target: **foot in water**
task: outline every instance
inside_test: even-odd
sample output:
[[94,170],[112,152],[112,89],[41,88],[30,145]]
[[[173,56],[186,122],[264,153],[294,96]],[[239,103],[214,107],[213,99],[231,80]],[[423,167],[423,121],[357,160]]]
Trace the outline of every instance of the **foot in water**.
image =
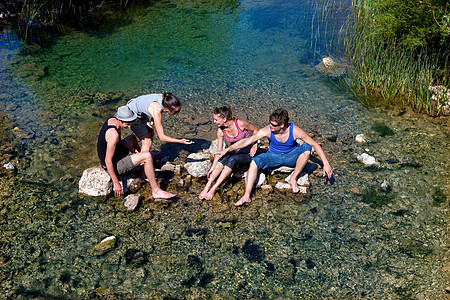
[[299,192],[300,190],[299,188],[296,180],[290,179],[289,184],[291,185],[293,193],[295,194]]
[[216,191],[215,189],[210,189],[208,193],[205,195],[205,199],[207,200],[211,200],[213,198]]
[[152,197],[155,199],[169,199],[175,197],[176,195],[165,191],[163,190],[159,190],[157,191],[153,191],[152,193]]
[[208,192],[209,188],[209,187],[206,186],[199,195],[199,199],[201,199],[201,200],[205,199],[206,196]]
[[250,203],[251,201],[250,197],[246,196],[243,196],[239,201],[234,204],[237,207],[241,206],[246,203]]

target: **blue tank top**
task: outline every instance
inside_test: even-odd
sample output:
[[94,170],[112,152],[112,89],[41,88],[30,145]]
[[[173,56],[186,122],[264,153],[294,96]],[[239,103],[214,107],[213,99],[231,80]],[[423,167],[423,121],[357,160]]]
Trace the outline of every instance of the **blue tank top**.
[[[156,102],[162,107],[162,103],[163,97],[158,94],[146,94],[148,95],[143,95],[136,98],[130,100],[127,104],[128,107],[134,112],[139,115],[145,114],[146,115],[150,118],[154,118],[153,117],[149,111],[149,107],[151,103]],[[154,109],[152,108],[151,107],[150,111]]]
[[293,131],[293,124],[289,122],[289,136],[286,142],[282,143],[277,140],[274,135],[272,131],[269,140],[269,150],[275,153],[287,153],[291,151],[295,148],[298,147],[298,144],[294,138]]

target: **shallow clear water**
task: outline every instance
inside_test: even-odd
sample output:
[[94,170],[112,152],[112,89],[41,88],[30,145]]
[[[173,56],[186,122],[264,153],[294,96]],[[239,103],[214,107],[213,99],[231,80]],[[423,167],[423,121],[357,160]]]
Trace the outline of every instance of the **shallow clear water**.
[[[57,39],[51,47],[33,55],[20,54],[20,44],[11,33],[3,32],[0,47],[1,106],[18,128],[17,135],[23,142],[25,158],[15,162],[17,173],[12,177],[4,174],[1,198],[1,291],[7,297],[120,298],[223,298],[296,299],[300,298],[439,299],[445,296],[449,278],[448,245],[448,129],[437,119],[431,123],[426,117],[365,108],[315,70],[314,66],[327,54],[336,28],[340,28],[349,9],[341,2],[328,14],[329,22],[321,22],[322,15],[316,4],[303,1],[240,1],[232,5],[191,1],[161,1],[150,7],[136,10],[119,24],[93,32],[72,31]],[[126,212],[121,199],[114,197],[102,200],[78,196],[78,181],[84,169],[98,164],[95,149],[98,131],[104,120],[129,99],[141,94],[170,90],[184,102],[182,114],[175,118],[164,116],[165,129],[170,136],[196,139],[196,145],[182,147],[162,144],[156,137],[154,146],[170,159],[197,151],[203,142],[215,138],[215,127],[209,122],[214,106],[230,104],[236,117],[246,119],[261,128],[272,110],[281,106],[289,110],[291,121],[303,128],[322,144],[335,171],[336,185],[326,185],[320,176],[312,176],[309,196],[301,198],[290,193],[256,191],[250,205],[237,209],[231,206],[242,193],[242,181],[227,186],[211,201],[197,200],[204,181],[198,180],[179,188],[177,175],[168,184],[167,190],[178,192],[179,199],[169,205],[151,203],[149,186],[145,186],[138,192],[147,198],[135,213]],[[110,234],[118,238],[117,248],[99,257],[89,255],[88,249]],[[367,151],[382,163],[379,170],[367,169],[356,160],[356,155]],[[371,136],[368,145],[358,145],[354,139],[359,132]],[[392,184],[392,192],[382,193],[378,189],[385,178]],[[376,124],[386,124],[395,135],[381,135]],[[146,259],[128,260],[132,251],[141,251]]]

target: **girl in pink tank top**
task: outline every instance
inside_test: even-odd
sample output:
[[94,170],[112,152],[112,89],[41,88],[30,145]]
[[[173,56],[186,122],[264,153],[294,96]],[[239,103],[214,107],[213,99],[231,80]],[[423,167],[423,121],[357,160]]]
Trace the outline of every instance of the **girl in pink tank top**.
[[[205,199],[209,200],[213,198],[215,192],[222,182],[232,173],[233,169],[236,164],[249,164],[257,149],[257,145],[255,144],[244,148],[229,152],[224,156],[220,158],[216,157],[215,158],[211,168],[208,173],[208,181],[205,187],[198,197],[201,199]],[[258,129],[253,125],[245,121],[233,118],[231,108],[227,106],[223,106],[215,109],[213,115],[214,123],[218,125],[217,136],[218,145],[217,147],[217,151],[221,151],[223,147],[223,143],[224,137],[227,142],[232,144],[242,139],[250,137],[249,131],[252,131],[253,135],[257,133]],[[218,178],[216,184],[212,184]]]

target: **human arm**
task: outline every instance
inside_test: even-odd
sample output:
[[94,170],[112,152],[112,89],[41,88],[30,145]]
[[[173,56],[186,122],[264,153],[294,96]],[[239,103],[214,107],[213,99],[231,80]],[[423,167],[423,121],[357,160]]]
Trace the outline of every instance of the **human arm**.
[[214,154],[215,155],[219,156],[219,158],[226,154],[227,152],[238,149],[243,148],[247,146],[255,143],[260,139],[267,137],[270,137],[270,130],[269,126],[267,126],[257,131],[259,132],[255,133],[257,134],[251,136],[251,137],[240,140],[233,144],[229,147],[221,151]]
[[[244,129],[248,131],[252,131],[253,132],[252,135],[256,135],[256,134],[258,131],[257,127],[243,120],[238,120],[238,124],[241,129]],[[250,156],[252,157],[256,154],[257,148],[257,143],[254,143],[254,144],[250,150]]]
[[111,128],[106,132],[105,137],[107,143],[105,159],[105,163],[109,174],[113,183],[114,193],[120,197],[123,193],[122,186],[121,186],[112,161],[115,151],[116,147],[119,142],[119,134],[115,130]]
[[162,123],[162,117],[161,110],[157,109],[151,106],[154,105],[159,105],[155,102],[153,102],[149,107],[149,113],[153,116],[154,126],[158,135],[159,139],[164,142],[176,143],[185,144],[193,144],[194,142],[184,138],[182,139],[176,139],[165,135]]
[[323,163],[323,176],[328,176],[328,178],[331,178],[333,171],[331,167],[321,146],[304,131],[300,128],[294,125],[294,138],[296,139],[300,138],[301,139],[305,142],[311,145],[315,150],[319,156]]

